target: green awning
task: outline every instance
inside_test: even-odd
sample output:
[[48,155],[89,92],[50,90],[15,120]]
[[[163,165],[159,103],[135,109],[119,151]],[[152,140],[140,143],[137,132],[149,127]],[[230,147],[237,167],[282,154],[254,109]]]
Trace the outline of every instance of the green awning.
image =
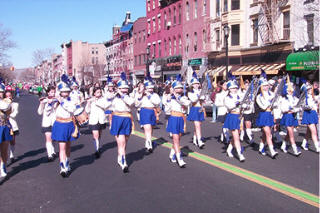
[[287,71],[306,70],[318,70],[319,68],[319,51],[305,51],[307,52],[302,52],[292,53],[287,57],[286,64],[286,69]]

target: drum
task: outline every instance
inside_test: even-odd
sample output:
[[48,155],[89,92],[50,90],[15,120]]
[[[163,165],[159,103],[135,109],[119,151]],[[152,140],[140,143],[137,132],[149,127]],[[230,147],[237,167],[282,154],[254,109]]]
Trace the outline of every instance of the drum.
[[88,115],[83,107],[81,107],[75,111],[74,115],[79,125],[80,126],[82,127],[87,125],[89,120],[89,116]]

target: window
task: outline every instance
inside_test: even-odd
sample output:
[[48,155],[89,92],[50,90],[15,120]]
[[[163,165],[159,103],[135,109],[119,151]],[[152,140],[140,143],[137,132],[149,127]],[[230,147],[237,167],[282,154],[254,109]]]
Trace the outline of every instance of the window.
[[216,30],[216,49],[218,50],[220,47],[220,30]]
[[241,44],[239,43],[240,39],[240,25],[238,24],[236,25],[232,25],[231,28],[231,46],[235,46]]
[[96,64],[98,64],[99,63],[98,58],[97,56],[96,58]]
[[172,45],[170,37],[169,39],[169,54],[171,57],[172,53]]
[[182,40],[180,34],[179,36],[179,53],[177,54],[182,54]]
[[216,0],[216,17],[220,17],[220,0]]
[[197,32],[195,32],[194,35],[194,52],[197,52]]
[[253,22],[253,43],[258,43],[258,31],[259,29],[258,26],[259,28],[258,23],[258,19],[254,19]]
[[167,43],[165,39],[164,41],[164,51],[165,57],[167,54]]
[[171,17],[172,19],[171,13],[171,9],[169,9],[168,12],[168,22],[171,22],[172,21]]
[[177,51],[177,47],[176,38],[174,36],[174,55],[176,55]]
[[153,24],[153,34],[156,30],[156,25],[155,16],[152,20]]
[[137,36],[135,32],[134,35],[134,42],[137,43]]
[[92,57],[92,64],[94,64],[95,59],[96,58]]
[[228,12],[228,0],[224,0],[224,12]]
[[203,8],[202,15],[206,15],[206,12],[207,0],[203,0]]
[[190,16],[190,7],[189,2],[186,2],[186,19],[188,22],[190,18],[189,14]]
[[141,56],[140,54],[139,57],[139,65],[142,65]]
[[305,16],[307,23],[308,41],[308,45],[313,45],[314,43],[314,15],[312,14],[310,15]]
[[203,40],[202,38],[203,42],[202,48],[205,49],[205,47],[207,40],[206,30],[204,28],[202,34],[203,32]]
[[136,67],[137,65],[137,56],[134,56],[134,63]]
[[147,5],[148,12],[150,12],[150,8],[151,10],[150,5],[150,0],[148,0]]
[[158,16],[158,31],[161,31],[161,16]]
[[179,7],[179,19],[178,17],[179,21],[178,19],[179,23],[180,24],[181,24],[182,16],[182,9],[180,4]]
[[167,23],[167,15],[165,11],[164,13],[164,29],[166,29]]
[[189,51],[189,36],[190,35],[186,34],[186,48],[185,49],[187,55]]
[[290,39],[290,11],[286,12],[284,12],[283,15],[283,39],[288,40]]
[[141,37],[141,32],[140,30],[138,36],[139,34],[138,38],[139,36],[139,43],[141,43],[141,39],[142,35]]
[[146,34],[144,29],[143,31],[143,39],[144,43],[146,39]]
[[153,5],[152,6],[154,10],[155,8],[155,0],[153,0]]
[[231,3],[231,10],[239,10],[240,8],[240,0],[232,0]]
[[158,57],[161,57],[161,43],[159,41],[158,46]]
[[198,15],[198,1],[196,0],[194,0],[194,18],[196,19]]
[[153,44],[153,57],[156,57],[156,44]]
[[173,21],[173,25],[176,25],[176,7],[174,7],[174,14]]
[[151,30],[151,28],[150,19],[148,22],[148,34],[150,34]]

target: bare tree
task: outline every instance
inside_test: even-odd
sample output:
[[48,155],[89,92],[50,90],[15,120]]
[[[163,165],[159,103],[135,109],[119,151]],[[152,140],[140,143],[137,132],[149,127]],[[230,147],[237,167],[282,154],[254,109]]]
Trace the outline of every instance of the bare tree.
[[3,26],[0,22],[0,64],[4,64],[8,63],[7,59],[8,57],[9,56],[5,53],[9,50],[17,46],[16,45],[13,41],[10,40],[11,32],[9,29],[3,28]]
[[32,60],[34,65],[36,66],[42,63],[43,61],[48,60],[49,60],[54,53],[54,49],[52,48],[48,48],[44,49],[39,49],[34,51],[33,54]]

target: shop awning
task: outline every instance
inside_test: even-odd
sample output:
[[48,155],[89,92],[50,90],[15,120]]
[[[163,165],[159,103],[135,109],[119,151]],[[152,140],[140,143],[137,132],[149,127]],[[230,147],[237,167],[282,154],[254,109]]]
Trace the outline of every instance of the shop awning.
[[[226,77],[226,66],[221,66],[217,67],[214,67],[214,68],[207,71],[207,74],[211,76],[221,76],[225,75]],[[232,66],[228,66],[228,70],[229,72],[232,68]]]
[[318,70],[319,68],[319,51],[305,51],[307,52],[302,52],[292,53],[287,57],[286,64],[286,69],[287,71],[304,70]]
[[272,75],[278,74],[279,70],[285,66],[285,64],[283,63],[281,64],[273,64],[255,65],[244,65],[239,67],[239,68],[232,72],[233,75],[260,75],[261,73],[261,69],[262,69],[268,74],[274,74]]

